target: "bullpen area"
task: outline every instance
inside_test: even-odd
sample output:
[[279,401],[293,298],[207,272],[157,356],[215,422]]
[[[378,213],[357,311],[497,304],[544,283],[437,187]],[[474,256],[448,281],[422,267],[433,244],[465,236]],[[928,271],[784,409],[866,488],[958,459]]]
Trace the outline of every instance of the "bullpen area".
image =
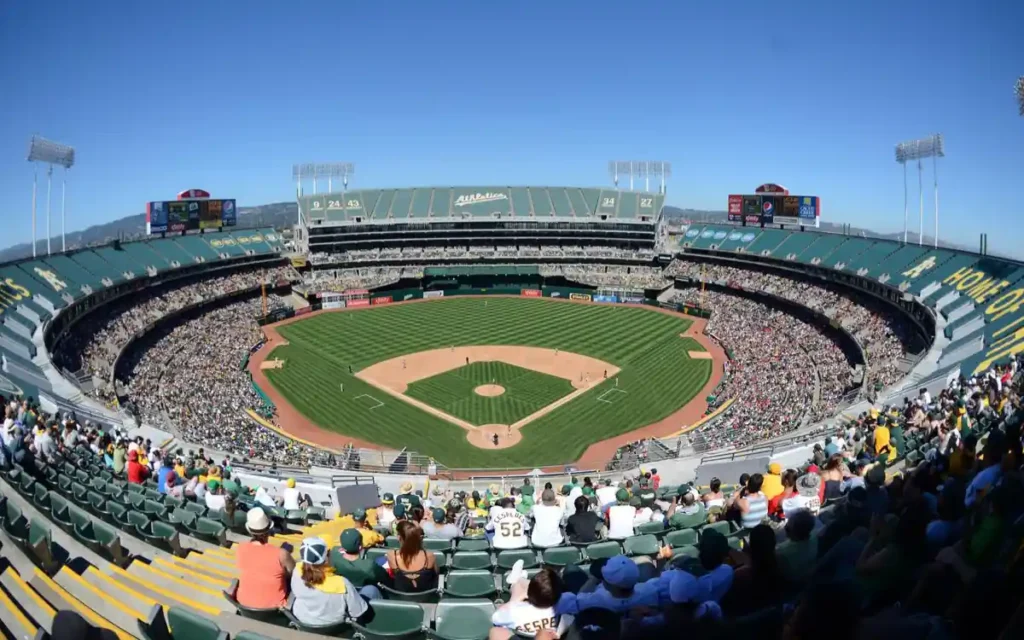
[[[335,447],[345,437],[382,447],[409,450],[428,455],[451,468],[510,468],[575,463],[592,445],[657,423],[666,433],[683,427],[681,409],[698,416],[703,412],[703,394],[720,362],[707,357],[707,339],[691,329],[692,319],[646,307],[578,303],[551,299],[492,296],[465,296],[324,312],[267,328],[271,350],[258,360],[275,365],[252,368],[256,380],[277,398],[282,429]],[[319,428],[343,435],[323,438],[315,437]]]

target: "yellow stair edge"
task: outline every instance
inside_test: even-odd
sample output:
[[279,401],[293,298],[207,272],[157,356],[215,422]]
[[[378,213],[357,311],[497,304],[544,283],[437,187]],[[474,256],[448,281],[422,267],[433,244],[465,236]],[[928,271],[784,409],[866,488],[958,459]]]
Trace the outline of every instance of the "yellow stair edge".
[[[108,568],[117,576],[122,577],[148,590],[161,596],[169,601],[173,601],[195,611],[201,612],[213,617],[218,616],[223,610],[201,603],[197,602],[166,590],[158,585],[148,583],[116,566],[112,565]],[[161,603],[166,607],[167,603]]]
[[3,574],[9,576],[12,581],[17,585],[18,589],[31,599],[35,604],[39,608],[51,616],[56,615],[56,610],[33,588],[27,583],[13,567],[9,567]]
[[143,562],[136,560],[128,567],[136,566],[138,570],[148,574],[154,574],[159,577],[171,581],[180,586],[187,591],[192,590],[216,597],[222,597],[222,590],[214,589],[193,584],[171,575]]
[[17,622],[23,628],[26,633],[26,637],[34,637],[38,630],[34,623],[28,618],[7,594],[3,589],[0,589],[0,605],[7,609]]
[[35,568],[35,577],[41,581],[50,589],[68,603],[80,614],[95,626],[110,630],[116,634],[120,640],[134,640],[135,637],[125,632],[115,625],[99,615],[94,611],[65,590],[62,586],[56,583],[39,568]]
[[195,579],[210,583],[215,587],[222,590],[227,589],[230,585],[231,579],[223,580],[210,576],[199,573],[176,563],[169,562],[161,558],[155,558],[152,564],[168,568],[166,569],[181,572]]
[[63,576],[76,584],[80,587],[87,590],[110,606],[114,607],[127,616],[142,620],[146,619],[145,612],[140,612],[135,610],[120,600],[116,598],[87,581],[81,576],[74,571],[65,566],[61,568],[57,575],[58,577]]
[[[162,603],[142,593],[140,593],[112,579],[112,577],[102,572],[94,567],[90,567],[85,573],[89,577],[111,587],[116,590],[121,591],[145,603],[148,611],[153,605]],[[145,620],[147,618],[143,617],[139,619]]]
[[229,582],[237,577],[237,573],[230,572],[206,566],[199,562],[188,557],[182,558],[172,555],[171,560],[175,565],[180,565],[193,570],[202,572],[226,579]]
[[[197,556],[205,561],[217,564],[217,565],[238,570],[233,558],[229,559],[221,556],[206,554],[199,551]],[[192,551],[188,557],[190,558],[197,553],[196,551]]]

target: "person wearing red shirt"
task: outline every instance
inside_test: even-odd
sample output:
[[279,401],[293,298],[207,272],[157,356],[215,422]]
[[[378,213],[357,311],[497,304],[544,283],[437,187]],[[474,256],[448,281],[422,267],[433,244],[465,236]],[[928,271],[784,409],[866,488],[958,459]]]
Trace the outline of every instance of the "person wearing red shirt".
[[149,477],[149,470],[138,462],[138,452],[134,450],[128,452],[128,461],[126,467],[127,478],[129,483],[141,484]]
[[660,488],[661,479],[656,468],[652,468],[651,473],[651,480],[653,488],[656,491]]

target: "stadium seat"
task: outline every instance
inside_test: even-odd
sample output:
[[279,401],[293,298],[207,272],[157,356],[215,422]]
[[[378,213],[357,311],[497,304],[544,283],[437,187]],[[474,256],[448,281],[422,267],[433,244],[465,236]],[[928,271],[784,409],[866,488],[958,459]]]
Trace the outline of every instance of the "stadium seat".
[[238,580],[236,579],[230,583],[229,587],[222,592],[224,597],[235,609],[240,616],[251,619],[272,624],[283,625],[287,625],[288,621],[281,611],[278,607],[266,608],[256,608],[246,607],[240,604],[235,597],[237,593],[238,585]]
[[419,592],[404,592],[396,590],[382,583],[379,587],[388,600],[394,600],[418,603],[436,603],[439,597],[439,593],[437,589],[426,590]]
[[698,540],[697,530],[691,529],[682,529],[668,532],[663,539],[666,544],[674,549],[686,545],[696,545]]
[[725,536],[729,536],[733,531],[730,522],[723,520],[707,524],[699,529],[699,533],[702,535],[708,531],[716,531]]
[[447,552],[452,550],[451,540],[435,538],[423,538],[423,549],[430,551],[438,551]]
[[641,535],[648,534],[659,535],[657,536],[663,535],[666,530],[665,524],[662,520],[642,524],[636,528],[636,533]]
[[400,542],[397,536],[387,536],[385,539],[385,547],[389,549],[396,549],[400,548]]
[[486,552],[472,552],[458,551],[453,554],[450,565],[452,569],[461,570],[489,570],[493,567],[490,554]]
[[224,631],[214,622],[192,611],[176,607],[167,607],[165,619],[163,607],[159,604],[154,604],[144,620],[138,620],[138,630],[143,640],[228,640],[228,634]]
[[288,621],[288,626],[297,630],[309,633],[318,634],[325,636],[339,636],[351,630],[351,622],[348,620],[343,620],[339,622],[323,625],[311,625],[303,623],[296,618],[291,611],[292,595],[289,599],[288,605],[282,608],[281,612]]
[[587,546],[585,550],[588,559],[593,560],[606,559],[621,554],[622,551],[619,543],[615,541],[594,542]]
[[365,549],[363,552],[363,557],[376,561],[379,558],[387,556],[388,549],[379,547],[375,547],[373,548]]
[[496,564],[496,569],[504,571],[511,570],[513,566],[517,561],[522,560],[524,564],[524,569],[530,569],[538,566],[537,556],[535,552],[531,550],[504,550],[497,553]]
[[582,561],[582,554],[579,548],[573,547],[557,547],[544,550],[543,555],[543,564],[555,567],[561,567],[578,564]]
[[3,530],[12,541],[21,546],[27,545],[29,534],[29,523],[19,507],[9,501],[5,505],[3,521]]
[[646,535],[635,536],[625,539],[624,544],[625,553],[629,556],[653,556],[657,555],[660,549],[660,545],[656,536],[648,534]]
[[425,629],[423,624],[424,610],[417,604],[409,602],[401,602],[382,600],[370,601],[370,606],[374,613],[372,619],[364,625],[353,620],[352,628],[366,640],[413,640],[424,637]]
[[37,519],[33,518],[30,523],[27,541],[27,546],[45,572],[52,574],[56,572],[67,558],[67,552],[53,543],[51,532],[48,526]]
[[221,546],[228,546],[226,534],[226,527],[221,523],[205,517],[198,517],[195,522],[195,527],[190,531],[190,535],[207,542]]
[[494,577],[489,571],[463,571],[452,571],[448,574],[444,584],[443,595],[447,597],[464,598],[493,598],[497,593],[497,589],[494,583]]
[[434,629],[429,633],[433,637],[442,640],[457,640],[482,639],[487,637],[492,626],[491,618],[495,610],[495,604],[488,600],[465,600],[454,599],[440,601],[436,606],[434,621]]
[[58,493],[52,491],[49,493],[50,511],[51,519],[59,526],[70,533],[73,527],[69,510],[70,506],[64,497]]
[[456,551],[488,551],[490,548],[490,542],[484,537],[480,537],[476,538],[459,538],[456,544]]

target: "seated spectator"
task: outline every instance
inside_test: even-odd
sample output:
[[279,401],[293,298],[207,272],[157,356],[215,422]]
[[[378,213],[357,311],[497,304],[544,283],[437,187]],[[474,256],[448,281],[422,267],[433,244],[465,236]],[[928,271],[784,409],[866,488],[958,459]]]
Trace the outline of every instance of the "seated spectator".
[[166,495],[167,491],[166,481],[168,474],[173,473],[173,466],[168,462],[160,466],[156,473],[158,488],[158,492]]
[[705,523],[707,519],[704,504],[696,500],[692,491],[688,490],[688,487],[681,487],[679,496],[674,499],[668,513],[668,523],[671,528],[678,529],[697,527]]
[[309,537],[302,541],[300,549],[301,562],[295,567],[291,576],[291,590],[294,596],[291,609],[292,613],[299,622],[308,625],[327,625],[341,622],[347,619],[358,620],[371,611],[367,603],[348,579],[334,573],[333,569],[328,563],[328,549],[324,541],[316,537]]
[[253,507],[246,514],[246,529],[252,537],[250,541],[236,545],[235,557],[239,584],[235,597],[241,605],[252,608],[274,608],[286,605],[288,582],[295,567],[295,563],[289,550],[269,544],[271,523],[261,507]]
[[531,514],[534,519],[531,542],[534,547],[542,548],[560,546],[563,541],[561,527],[563,520],[563,513],[562,508],[558,506],[553,489],[543,489],[541,496],[541,503],[532,507]]
[[782,492],[769,500],[769,516],[774,517],[783,517],[783,512],[782,503],[786,500],[792,498],[797,495],[796,483],[797,481],[797,471],[792,469],[788,469],[781,475]]
[[721,480],[718,478],[712,478],[709,484],[710,491],[701,497],[705,507],[710,510],[715,507],[723,508],[725,504],[726,498],[725,494],[721,490]]
[[640,607],[656,608],[659,603],[659,593],[656,579],[638,584],[640,572],[636,563],[622,554],[608,559],[602,566],[598,562],[601,580],[590,592],[586,587],[578,594],[567,592],[562,594],[553,609],[557,616],[576,615],[582,611],[593,608],[607,609],[621,614]]
[[813,534],[816,523],[815,518],[810,511],[802,509],[792,512],[787,518],[785,528],[786,540],[775,549],[782,578],[793,584],[803,583],[809,578],[814,568],[818,555],[817,537]]
[[[596,489],[596,495],[598,499],[598,503],[599,507],[602,512],[608,507],[616,503],[617,499],[618,488],[612,485],[612,480],[606,477],[600,487]],[[627,501],[628,499],[628,491],[627,493]]]
[[127,482],[141,485],[149,476],[149,470],[139,463],[139,455],[137,450],[130,450],[127,455]]
[[761,491],[769,501],[784,491],[783,490],[782,480],[781,476],[782,470],[780,463],[773,462],[768,465],[768,473],[764,475],[762,487]]
[[452,523],[446,523],[447,515],[446,510],[439,508],[434,508],[432,511],[432,521],[428,521],[424,522],[422,527],[425,537],[435,539],[453,540],[461,536],[462,532]]
[[816,473],[808,473],[797,479],[796,493],[783,499],[780,505],[783,517],[788,518],[796,511],[807,510],[815,515],[820,508],[822,487],[821,476]]
[[616,504],[609,507],[607,512],[608,534],[609,539],[624,539],[634,535],[634,528],[633,524],[636,514],[636,509],[629,504],[630,496],[627,490],[623,488],[616,491]]
[[406,593],[418,593],[435,590],[438,583],[438,571],[434,554],[424,550],[422,544],[424,536],[422,529],[410,522],[399,522],[396,530],[401,547],[397,550],[389,550],[386,555],[388,566],[392,573],[395,590]]
[[177,474],[172,469],[165,477],[166,494],[174,498],[180,499],[184,499],[184,486],[179,482]]
[[553,608],[565,590],[558,573],[550,568],[543,568],[529,580],[519,579],[510,585],[510,598],[507,603],[499,607],[492,616],[492,622],[497,629],[493,630],[490,635],[491,640],[514,638],[515,634],[532,635],[544,630],[554,631],[556,636],[562,635],[569,622],[568,618],[560,624]]
[[204,499],[205,504],[210,511],[215,512],[222,512],[226,510],[227,506],[227,497],[224,493],[222,485],[220,480],[215,478],[207,481],[207,490]]
[[768,514],[768,508],[767,499],[761,491],[763,476],[758,472],[749,477],[747,484],[734,499],[734,504],[737,508],[740,516],[740,526],[745,529],[752,529],[762,523]]
[[384,537],[379,533],[373,529],[369,522],[366,510],[361,508],[353,510],[352,517],[356,528],[362,536],[364,549],[382,545],[384,544]]
[[529,539],[527,535],[529,524],[525,515],[515,509],[511,498],[504,498],[499,501],[497,506],[491,510],[491,518],[485,527],[487,531],[493,533],[492,544],[495,549],[517,549],[529,547]]
[[580,495],[574,501],[575,513],[568,517],[566,524],[566,533],[570,542],[575,543],[588,543],[597,541],[599,537],[599,530],[603,527],[604,523],[600,516],[590,509],[590,501],[586,496]]
[[394,508],[394,496],[390,493],[384,493],[382,499],[381,504],[377,509],[377,516],[378,526],[390,529],[395,521]]
[[332,566],[337,574],[346,578],[358,589],[360,594],[367,600],[379,599],[383,597],[376,584],[383,584],[390,585],[392,581],[386,570],[378,563],[371,559],[362,557],[362,537],[359,531],[355,529],[347,529],[340,535],[340,548],[333,548],[330,553],[330,561]]

